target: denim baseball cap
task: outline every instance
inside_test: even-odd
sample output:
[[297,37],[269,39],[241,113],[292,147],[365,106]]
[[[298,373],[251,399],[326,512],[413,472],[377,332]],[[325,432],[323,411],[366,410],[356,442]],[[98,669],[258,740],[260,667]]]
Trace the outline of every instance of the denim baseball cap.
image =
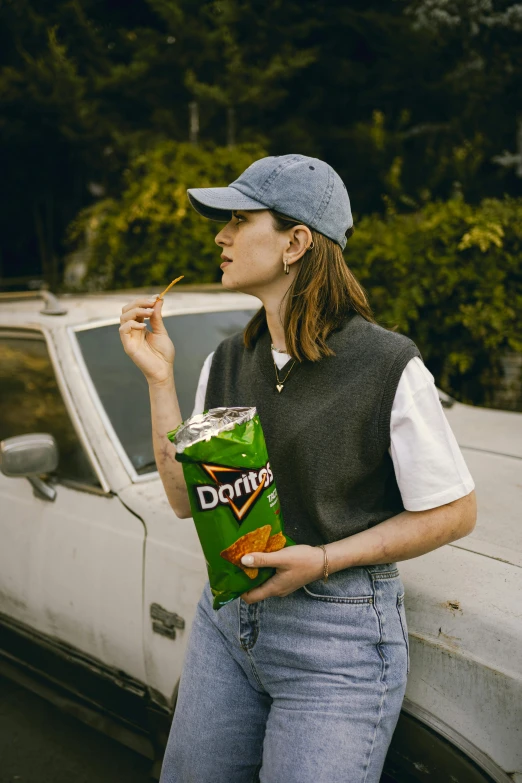
[[255,210],[272,209],[298,220],[339,244],[343,250],[347,241],[346,232],[353,224],[350,202],[346,187],[340,177],[330,165],[319,159],[299,154],[289,154],[278,156],[268,156],[255,161],[235,180],[226,187],[196,188],[187,189],[188,198],[195,210],[206,218],[221,221],[230,221],[232,210]]

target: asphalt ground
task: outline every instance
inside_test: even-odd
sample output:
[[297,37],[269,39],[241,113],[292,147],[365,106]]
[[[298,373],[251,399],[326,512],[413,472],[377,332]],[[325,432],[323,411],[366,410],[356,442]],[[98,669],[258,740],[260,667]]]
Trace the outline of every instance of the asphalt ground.
[[47,701],[12,682],[0,677],[0,783],[152,783],[149,775],[150,761],[59,710]]
[[[60,710],[39,696],[0,676],[0,783],[152,783],[149,775],[150,761]],[[380,783],[395,783],[391,778],[383,776]]]

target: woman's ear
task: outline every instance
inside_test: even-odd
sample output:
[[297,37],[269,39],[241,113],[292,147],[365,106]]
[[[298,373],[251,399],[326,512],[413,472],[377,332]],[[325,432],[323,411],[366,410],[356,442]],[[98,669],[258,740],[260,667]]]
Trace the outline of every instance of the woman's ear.
[[308,227],[304,225],[297,225],[292,228],[290,237],[285,254],[289,261],[295,261],[302,257],[308,248],[312,241],[312,235]]

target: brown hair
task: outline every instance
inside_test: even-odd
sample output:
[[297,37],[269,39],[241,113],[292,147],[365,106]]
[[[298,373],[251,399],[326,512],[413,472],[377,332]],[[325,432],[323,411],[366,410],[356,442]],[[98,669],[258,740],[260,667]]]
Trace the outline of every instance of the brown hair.
[[[300,362],[304,360],[318,361],[325,356],[331,356],[336,354],[326,343],[327,337],[341,326],[350,311],[354,310],[367,320],[376,323],[364,290],[346,264],[341,248],[338,244],[317,231],[310,229],[314,246],[302,256],[298,272],[284,299],[289,296],[284,316],[285,345],[288,352]],[[267,327],[265,308],[261,307],[245,327],[243,340],[246,348],[253,348],[256,341]],[[302,225],[304,223],[270,209],[276,231],[286,231],[294,225]],[[348,238],[354,233],[353,226],[345,233]]]

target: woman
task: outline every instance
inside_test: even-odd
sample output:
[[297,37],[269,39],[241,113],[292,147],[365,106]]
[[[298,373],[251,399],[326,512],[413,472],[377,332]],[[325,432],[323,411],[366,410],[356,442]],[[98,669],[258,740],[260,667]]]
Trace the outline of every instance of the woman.
[[[363,290],[346,266],[342,252],[354,226],[345,185],[328,163],[298,154],[259,159],[227,188],[188,189],[189,201],[205,217],[227,222],[214,240],[223,250],[223,287],[257,296],[264,304],[242,333],[223,340],[206,361],[200,376],[195,412],[218,406],[257,406],[261,421],[287,532],[298,544],[275,553],[254,553],[243,558],[245,565],[275,567],[275,574],[262,585],[214,612],[208,581],[201,595],[189,640],[174,718],[162,767],[161,783],[377,783],[400,711],[409,668],[407,631],[403,603],[404,588],[395,562],[422,554],[472,532],[476,517],[474,485],[439,402],[433,380],[413,340],[375,324]],[[174,348],[161,321],[161,302],[136,300],[123,308],[120,331],[124,348],[149,380],[155,459],[169,500],[178,517],[191,517],[186,484],[165,433],[182,422],[173,379]],[[143,332],[148,316],[153,332]]]

